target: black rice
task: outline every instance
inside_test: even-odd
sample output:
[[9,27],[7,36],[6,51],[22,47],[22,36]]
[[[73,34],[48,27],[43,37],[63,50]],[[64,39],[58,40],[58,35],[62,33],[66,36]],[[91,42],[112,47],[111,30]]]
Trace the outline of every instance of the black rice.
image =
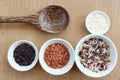
[[23,43],[19,45],[15,48],[13,57],[14,57],[16,63],[20,65],[21,66],[28,66],[29,65],[34,61],[35,57],[35,52],[34,48],[30,45],[26,43]]

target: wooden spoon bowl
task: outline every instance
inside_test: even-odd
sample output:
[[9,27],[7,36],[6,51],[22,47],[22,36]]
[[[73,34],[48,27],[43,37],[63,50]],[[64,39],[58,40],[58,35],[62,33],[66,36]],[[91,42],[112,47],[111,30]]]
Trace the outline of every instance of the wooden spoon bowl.
[[42,30],[49,33],[59,33],[65,30],[66,29],[69,22],[69,17],[68,13],[63,7],[55,5],[51,5],[43,9],[37,13],[29,16],[13,17],[0,17],[0,23],[28,23],[32,24],[36,26]]

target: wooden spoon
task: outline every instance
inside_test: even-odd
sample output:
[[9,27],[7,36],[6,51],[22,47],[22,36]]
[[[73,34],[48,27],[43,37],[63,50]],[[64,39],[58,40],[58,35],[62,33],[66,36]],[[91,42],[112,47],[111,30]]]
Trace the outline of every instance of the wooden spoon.
[[43,9],[39,12],[35,14],[29,16],[13,17],[0,17],[0,23],[28,23],[32,24],[36,26],[42,30],[46,32],[53,33],[59,33],[65,30],[66,29],[69,22],[69,17],[68,13],[63,7],[55,5],[51,5]]

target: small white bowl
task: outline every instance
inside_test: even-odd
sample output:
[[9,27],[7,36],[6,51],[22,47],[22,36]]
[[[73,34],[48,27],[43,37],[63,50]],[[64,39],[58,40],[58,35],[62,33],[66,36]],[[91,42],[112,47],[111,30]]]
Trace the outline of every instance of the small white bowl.
[[[74,51],[71,45],[71,44],[66,41],[62,39],[56,38],[52,39],[51,39],[45,42],[42,46],[39,53],[39,61],[41,66],[44,70],[50,74],[55,75],[61,75],[67,73],[72,67],[74,63]],[[48,46],[49,45],[54,44],[55,43],[59,43],[63,44],[67,47],[70,54],[70,58],[67,64],[63,67],[59,69],[55,69],[48,66],[44,60],[44,54],[45,50]]]
[[[33,68],[37,62],[38,60],[38,51],[36,46],[31,42],[27,40],[21,40],[14,42],[10,47],[8,51],[8,56],[7,54],[8,61],[11,67],[16,70],[19,71],[27,71]],[[15,62],[15,60],[13,56],[15,48],[22,43],[26,43],[30,45],[34,48],[35,52],[35,59],[34,60],[30,65],[26,66],[21,66]]]
[[[105,34],[109,29],[110,28],[110,20],[106,13],[103,12],[102,11],[92,11],[91,13],[88,14],[88,16],[86,18],[85,24],[88,31],[93,34],[99,34],[99,35]],[[99,25],[101,26],[99,27],[95,24],[98,23],[99,20]],[[105,23],[106,26],[103,26],[103,25]],[[101,20],[101,19],[104,19],[104,20]],[[92,26],[91,23],[92,23]],[[94,17],[93,16],[94,16]],[[94,18],[94,19],[93,19]],[[96,21],[96,22],[95,21]],[[104,22],[103,21],[104,21]],[[105,22],[106,22],[106,23]],[[94,24],[94,25],[93,25]],[[102,29],[102,30],[101,30]]]
[[[91,34],[92,35],[88,35],[81,39],[76,46],[75,53],[75,62],[80,71],[86,75],[90,77],[97,78],[98,78],[108,75],[111,71],[112,73],[113,68],[114,69],[117,62],[117,51],[115,46],[113,42],[108,38],[102,35],[101,37],[101,35],[97,35]],[[103,39],[109,46],[110,48],[110,58],[111,62],[107,70],[96,73],[91,71],[92,70],[89,70],[83,66],[80,62],[80,58],[79,58],[78,54],[80,50],[80,46],[81,47],[83,42],[91,38],[95,38],[94,37]]]

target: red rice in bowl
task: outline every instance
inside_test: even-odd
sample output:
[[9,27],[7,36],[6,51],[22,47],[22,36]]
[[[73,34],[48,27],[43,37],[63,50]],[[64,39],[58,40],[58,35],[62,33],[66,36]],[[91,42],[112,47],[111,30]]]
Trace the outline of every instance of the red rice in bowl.
[[70,55],[68,50],[63,44],[59,43],[55,43],[50,45],[45,49],[44,58],[44,59],[48,66],[52,67],[50,68],[55,68],[56,69],[64,67],[68,62],[70,58]]

